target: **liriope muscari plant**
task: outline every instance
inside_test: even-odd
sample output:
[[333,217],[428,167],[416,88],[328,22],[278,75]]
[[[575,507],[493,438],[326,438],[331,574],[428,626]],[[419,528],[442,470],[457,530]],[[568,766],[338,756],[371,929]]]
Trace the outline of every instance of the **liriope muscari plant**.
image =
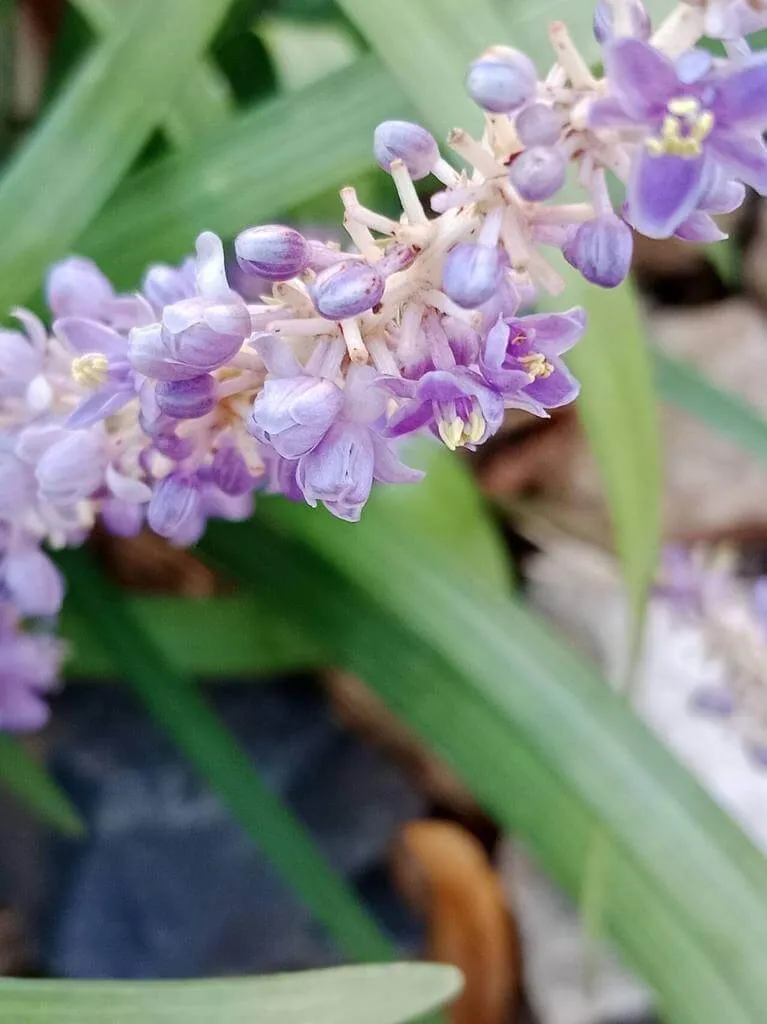
[[[62,646],[44,627],[59,611],[64,588],[59,573],[43,549],[82,543],[97,521],[113,534],[130,537],[146,526],[179,546],[196,542],[210,517],[238,520],[250,516],[256,491],[322,505],[341,519],[357,521],[374,485],[413,483],[422,475],[400,461],[398,441],[426,431],[451,450],[478,447],[497,431],[508,408],[540,416],[577,398],[578,384],[561,358],[587,329],[582,308],[540,316],[525,313],[541,290],[556,295],[564,284],[548,253],[559,253],[591,283],[611,289],[630,271],[633,229],[651,237],[710,242],[724,237],[712,217],[740,206],[747,185],[767,193],[767,154],[760,134],[767,125],[767,63],[750,51],[746,36],[767,23],[764,0],[682,2],[654,30],[640,0],[599,0],[593,27],[603,51],[604,77],[596,77],[559,21],[548,28],[556,62],[543,78],[526,54],[499,44],[478,57],[467,71],[467,90],[486,115],[481,139],[457,127],[446,140],[457,170],[425,127],[395,120],[379,124],[373,139],[374,158],[391,177],[403,211],[396,220],[361,205],[352,187],[341,190],[348,250],[280,225],[249,226],[234,241],[238,281],[259,280],[259,302],[227,271],[221,240],[208,231],[197,238],[196,255],[177,266],[151,265],[137,294],[118,294],[93,262],[74,256],[51,267],[45,284],[52,328],[27,311],[12,311],[20,327],[0,334],[0,729],[35,729],[46,719],[45,695],[57,678]],[[723,39],[726,58],[716,59],[697,45],[704,35]],[[425,207],[413,183],[431,175],[439,183]],[[626,186],[617,209],[607,186],[611,177]],[[575,201],[557,199],[567,180],[580,190]]]

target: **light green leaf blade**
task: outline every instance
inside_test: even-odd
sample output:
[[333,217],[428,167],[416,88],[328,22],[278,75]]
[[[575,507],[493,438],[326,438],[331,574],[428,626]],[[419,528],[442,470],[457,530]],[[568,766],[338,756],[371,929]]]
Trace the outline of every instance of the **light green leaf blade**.
[[227,8],[229,0],[143,0],[130,6],[131,16],[124,19],[123,28],[95,47],[70,79],[50,111],[9,166],[0,182],[0,218],[6,237],[14,240],[0,254],[0,307],[4,310],[23,301],[39,287],[44,269],[51,260],[64,255],[113,190],[166,109],[168,100],[187,73],[187,64],[198,58]]
[[0,732],[0,784],[15,795],[32,814],[64,834],[75,836],[83,835],[84,825],[77,812],[44,768],[14,737]]
[[[229,595],[210,598],[183,598],[148,595],[125,595],[132,617],[167,662],[181,672],[209,682],[245,680],[281,673],[303,671],[326,663],[326,652],[311,641],[278,609],[264,609],[244,595]],[[120,680],[122,668],[114,660],[90,621],[67,602],[61,617],[60,634],[67,642],[70,654],[64,669],[68,678]]]
[[191,679],[166,661],[136,620],[121,590],[107,579],[86,551],[61,551],[57,557],[67,578],[69,598],[98,632],[113,661],[120,665],[124,677],[161,727],[166,730],[300,898],[328,930],[349,957],[362,961],[380,961],[393,959],[393,947],[361,903],[325,859],[312,838],[282,801],[266,786],[247,755],[218,720]]
[[452,1000],[461,989],[461,976],[454,967],[430,964],[400,964],[363,967],[348,967],[261,977],[175,982],[105,982],[0,980],[0,1016],[14,1024],[138,1024],[266,1024],[351,1024],[358,1021],[367,1024],[403,1024]]
[[132,177],[118,190],[106,210],[77,243],[77,250],[95,258],[121,285],[134,287],[145,264],[158,260],[177,260],[192,249],[196,233],[207,228],[229,237],[248,225],[263,221],[330,188],[345,184],[371,165],[373,128],[385,117],[407,116],[411,106],[391,85],[391,81],[377,59],[366,56],[349,68],[291,96],[272,99],[245,114],[236,115],[227,125],[200,143]]
[[[202,58],[192,66],[171,96],[169,107],[164,120],[170,139],[178,146],[186,145],[227,120],[232,110],[232,98],[229,83],[212,61]],[[121,22],[131,13],[122,0],[75,0],[76,5],[96,32],[104,36],[120,30]]]
[[652,355],[656,376],[657,386],[660,397],[697,418],[757,458],[767,461],[767,422],[760,414],[737,395],[717,387],[711,383],[691,365],[672,358],[658,350],[653,350]]

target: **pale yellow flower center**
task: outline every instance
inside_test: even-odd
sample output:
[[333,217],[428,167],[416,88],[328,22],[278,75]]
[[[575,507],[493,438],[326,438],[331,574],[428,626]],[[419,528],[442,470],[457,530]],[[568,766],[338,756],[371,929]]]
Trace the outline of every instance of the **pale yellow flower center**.
[[685,96],[671,99],[667,106],[667,113],[662,124],[660,136],[652,137],[645,140],[645,147],[652,156],[671,155],[691,159],[699,157],[702,151],[702,143],[709,135],[714,127],[715,119],[711,111],[701,109],[699,101],[695,97]]
[[438,432],[446,447],[452,451],[469,443],[479,443],[486,429],[486,421],[479,411],[473,410],[467,422],[457,416],[451,420],[441,419],[437,421]]
[[533,379],[549,377],[554,371],[554,367],[545,357],[542,353],[535,352],[525,356],[520,357],[520,361]]
[[94,390],[106,383],[108,371],[108,360],[106,356],[100,353],[88,353],[74,358],[71,368],[72,378],[80,385]]

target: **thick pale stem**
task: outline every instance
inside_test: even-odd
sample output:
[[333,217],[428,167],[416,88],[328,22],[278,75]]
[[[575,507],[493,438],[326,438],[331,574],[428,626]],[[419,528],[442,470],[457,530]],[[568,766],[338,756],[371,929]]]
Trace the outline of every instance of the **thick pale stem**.
[[462,129],[452,129],[447,138],[448,145],[486,178],[494,178],[504,176],[507,169],[495,159],[492,153],[479,142]]
[[595,80],[585,60],[575,46],[564,23],[560,21],[554,21],[549,28],[549,38],[559,63],[566,73],[569,80],[574,88],[580,90],[594,89]]
[[302,318],[279,320],[269,324],[268,329],[277,335],[309,337],[330,336],[337,333],[338,327],[332,322],[319,317]]
[[423,293],[423,299],[427,304],[440,312],[460,320],[475,329],[481,326],[482,314],[476,311],[467,310],[457,305],[442,292],[434,288]]
[[348,216],[344,217],[344,227],[352,241],[359,251],[368,262],[373,263],[377,262],[382,256],[382,252],[375,243],[375,240],[369,228]]
[[359,324],[357,320],[353,318],[341,321],[341,326],[348,353],[353,364],[360,365],[365,365],[369,360],[369,353],[362,336]]
[[614,32],[616,36],[631,36],[633,33],[633,29],[631,13],[630,0],[610,0],[613,16]]
[[441,182],[448,187],[455,187],[460,181],[460,175],[445,159],[440,157],[430,172]]
[[411,225],[428,224],[428,220],[409,173],[403,161],[399,160],[393,160],[389,169],[396,188],[404,212]]
[[367,339],[367,347],[375,367],[379,373],[389,376],[400,376],[399,370],[396,361],[385,340],[380,336]]
[[662,23],[651,39],[651,44],[671,58],[676,58],[695,45],[704,33],[705,27],[705,12],[702,7],[692,6],[686,3],[680,3]]
[[359,203],[355,189],[351,187],[344,187],[339,194],[348,217],[366,226],[372,230],[385,235],[393,235],[398,230],[399,226],[397,222],[365,207]]

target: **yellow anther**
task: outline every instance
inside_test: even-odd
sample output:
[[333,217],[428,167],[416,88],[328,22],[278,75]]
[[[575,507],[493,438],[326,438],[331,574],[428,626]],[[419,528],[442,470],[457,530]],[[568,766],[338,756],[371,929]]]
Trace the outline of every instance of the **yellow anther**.
[[700,112],[700,106],[699,102],[696,98],[689,96],[677,97],[670,100],[667,105],[668,113],[687,119],[696,119]]
[[714,126],[715,120],[713,113],[707,110],[697,118],[691,129],[691,134],[694,139],[700,142],[707,138]]
[[108,371],[108,360],[106,356],[100,353],[89,353],[77,357],[72,361],[71,374],[73,378],[79,385],[95,390],[106,382]]
[[438,431],[441,438],[450,451],[454,451],[464,443],[462,439],[464,434],[465,426],[464,421],[457,417],[449,422],[443,419],[438,420]]
[[646,150],[653,156],[661,156],[667,151],[663,141],[655,137],[648,137],[644,142]]
[[661,129],[661,135],[664,140],[668,142],[673,142],[678,140],[680,136],[681,121],[676,117],[669,115],[665,116]]
[[542,353],[534,353],[520,358],[527,371],[533,379],[549,377],[554,372],[554,367],[545,357]]
[[478,443],[484,435],[486,428],[486,422],[483,416],[478,411],[472,411],[467,425],[464,431],[464,443]]

